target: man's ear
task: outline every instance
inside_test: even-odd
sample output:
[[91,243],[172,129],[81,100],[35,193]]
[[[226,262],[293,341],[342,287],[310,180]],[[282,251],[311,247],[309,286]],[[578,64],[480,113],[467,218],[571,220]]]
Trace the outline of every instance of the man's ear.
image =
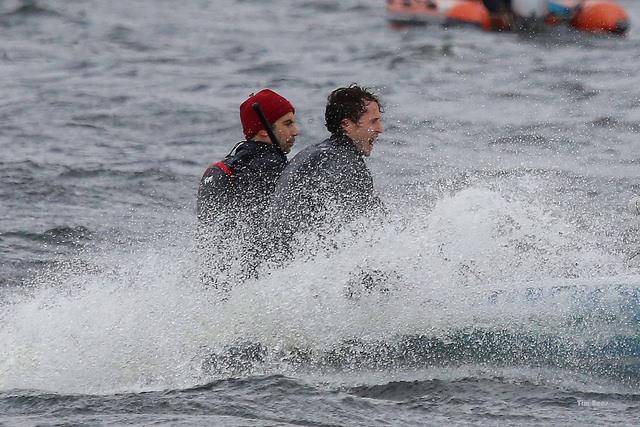
[[346,118],[343,118],[340,124],[341,130],[342,128],[343,133],[348,133],[348,132],[353,124],[354,123],[350,120]]
[[269,138],[267,131],[263,129],[262,129],[258,131],[256,135],[260,137],[262,139]]

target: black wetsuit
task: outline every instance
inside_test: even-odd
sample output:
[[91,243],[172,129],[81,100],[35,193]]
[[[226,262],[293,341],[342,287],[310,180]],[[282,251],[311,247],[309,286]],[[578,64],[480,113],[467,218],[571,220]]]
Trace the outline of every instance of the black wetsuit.
[[228,289],[254,275],[260,261],[263,257],[261,245],[266,239],[261,235],[265,229],[265,215],[277,179],[288,163],[286,155],[273,145],[251,141],[245,141],[237,144],[229,155],[222,161],[209,166],[202,177],[198,193],[197,212],[200,225],[198,236],[198,246],[200,250],[201,278],[204,284],[218,288]]
[[273,196],[271,217],[272,227],[280,250],[287,254],[291,240],[295,233],[312,231],[321,238],[336,231],[344,224],[363,215],[382,208],[382,204],[374,191],[372,176],[362,156],[357,150],[352,140],[345,136],[335,135],[328,139],[305,149],[295,156],[279,178]]
[[238,223],[259,221],[267,206],[270,196],[273,192],[276,181],[288,163],[285,155],[273,145],[252,141],[245,141],[236,145],[230,154],[222,161],[210,165],[202,176],[198,193],[197,210],[199,220],[204,223],[221,225],[226,229],[236,226]]

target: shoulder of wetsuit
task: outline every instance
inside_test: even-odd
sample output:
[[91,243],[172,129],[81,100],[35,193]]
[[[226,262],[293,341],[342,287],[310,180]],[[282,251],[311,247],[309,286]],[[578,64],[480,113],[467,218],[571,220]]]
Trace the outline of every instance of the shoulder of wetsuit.
[[240,147],[235,156],[228,163],[237,170],[262,170],[284,168],[288,162],[286,156],[270,144],[249,141]]
[[330,166],[335,151],[328,139],[321,142],[306,147],[294,156],[282,173],[278,182],[277,188],[277,192],[288,192],[295,188],[302,192],[306,192],[305,188],[310,189],[314,188],[322,183],[326,175],[331,175],[334,168]]
[[319,163],[323,160],[331,156],[335,149],[332,144],[331,139],[327,139],[307,147],[298,153],[291,162],[301,165],[307,165],[307,166]]
[[237,144],[232,151],[224,158],[224,163],[233,168],[241,167],[247,163],[253,158],[258,155],[263,151],[263,147],[260,146],[261,144],[254,141],[244,141]]
[[203,181],[208,178],[219,176],[229,175],[231,172],[227,165],[223,164],[223,162],[216,162],[212,163],[208,166],[203,174],[202,179]]
[[314,150],[310,152],[308,157],[305,162],[309,167],[317,169],[317,173],[324,176],[327,175],[332,176],[344,170],[352,167],[360,157],[351,142],[347,137],[334,136],[316,145]]
[[331,145],[337,153],[345,154],[346,153],[350,154],[354,154],[358,157],[362,157],[362,156],[357,149],[355,144],[353,140],[349,137],[345,135],[334,135],[328,140]]
[[208,166],[203,175],[202,179],[204,182],[205,178],[220,176],[232,177],[235,171],[232,159],[237,156],[237,152],[243,150],[242,145],[247,141],[242,141],[237,143],[236,143],[231,151],[223,160],[212,163]]

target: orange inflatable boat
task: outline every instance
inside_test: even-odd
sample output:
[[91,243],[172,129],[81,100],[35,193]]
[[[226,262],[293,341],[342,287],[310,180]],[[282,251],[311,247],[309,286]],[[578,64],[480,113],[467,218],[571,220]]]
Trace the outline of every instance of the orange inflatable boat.
[[[481,0],[387,0],[387,10],[389,21],[398,24],[436,23],[444,25],[463,24],[475,25],[486,30],[504,30],[509,29],[508,21],[491,16]],[[574,28],[584,31],[595,33],[625,34],[629,27],[629,18],[623,7],[611,0],[556,0],[549,3],[557,10],[562,10],[567,13],[559,15],[553,13],[553,9],[549,6],[549,12],[544,20],[547,25],[557,25],[565,23]]]

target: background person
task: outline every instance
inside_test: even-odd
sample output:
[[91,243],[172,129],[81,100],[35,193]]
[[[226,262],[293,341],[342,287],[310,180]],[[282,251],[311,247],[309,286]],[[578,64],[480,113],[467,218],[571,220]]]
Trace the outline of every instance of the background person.
[[484,5],[490,14],[491,26],[494,29],[507,29],[528,28],[537,23],[542,23],[550,12],[551,4],[553,4],[556,11],[565,10],[566,8],[548,0],[483,0]]

